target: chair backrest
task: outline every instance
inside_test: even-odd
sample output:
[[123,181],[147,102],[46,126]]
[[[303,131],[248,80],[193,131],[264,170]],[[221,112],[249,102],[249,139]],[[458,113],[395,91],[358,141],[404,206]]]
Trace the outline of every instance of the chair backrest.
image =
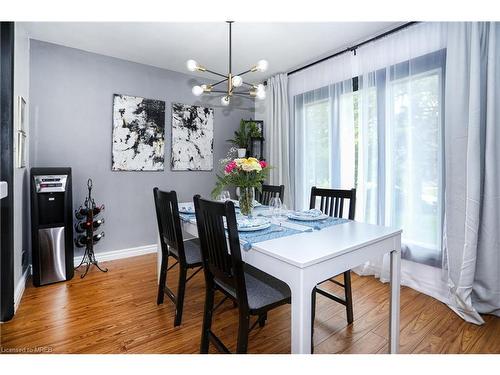
[[203,199],[196,195],[194,201],[198,232],[206,281],[208,285],[212,285],[216,281],[231,288],[235,291],[240,306],[248,306],[243,264],[237,226],[235,211],[233,202],[229,201],[225,202],[217,202]]
[[[344,215],[344,200],[349,200],[348,219],[354,220],[355,214],[356,189],[345,190],[320,188],[312,187],[311,190],[310,205],[310,209],[318,208],[325,214],[334,217],[342,218]],[[316,208],[317,198],[320,198],[320,206]]]
[[262,187],[262,192],[256,191],[256,200],[260,203],[264,205],[269,205],[270,199],[274,197],[279,197],[283,203],[284,197],[284,192],[285,186],[283,185],[269,185],[263,184]]
[[159,190],[156,186],[153,191],[160,240],[162,247],[162,251],[166,254],[169,248],[175,252],[178,257],[181,264],[185,264],[186,262],[182,232],[178,208],[178,204],[176,192],[174,191],[167,192]]

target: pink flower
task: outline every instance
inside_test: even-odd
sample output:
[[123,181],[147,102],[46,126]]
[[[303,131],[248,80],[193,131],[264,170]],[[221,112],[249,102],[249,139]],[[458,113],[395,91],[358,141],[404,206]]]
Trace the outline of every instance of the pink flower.
[[232,161],[228,163],[225,168],[225,172],[226,174],[230,174],[236,167],[237,169],[237,165],[235,161]]
[[259,161],[261,168],[265,168],[267,167],[267,163],[266,162],[262,160],[263,161]]

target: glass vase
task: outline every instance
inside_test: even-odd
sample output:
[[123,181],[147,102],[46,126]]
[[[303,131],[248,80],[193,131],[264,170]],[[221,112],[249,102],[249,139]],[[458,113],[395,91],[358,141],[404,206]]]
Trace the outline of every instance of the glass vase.
[[254,193],[254,189],[253,188],[245,187],[240,187],[239,206],[241,214],[245,216],[251,217],[253,212]]

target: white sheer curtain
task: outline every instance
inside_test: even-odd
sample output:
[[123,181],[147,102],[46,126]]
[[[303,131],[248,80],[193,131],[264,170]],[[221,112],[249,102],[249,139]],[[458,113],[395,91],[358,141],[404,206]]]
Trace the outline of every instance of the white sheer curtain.
[[[359,77],[360,128],[359,137],[360,148],[358,186],[357,219],[367,222],[403,228],[402,243],[402,283],[443,301],[448,302],[447,284],[441,272],[442,254],[441,238],[443,211],[443,142],[442,135],[443,123],[446,32],[440,24],[422,23],[360,48],[356,52],[356,65],[353,69],[354,75]],[[386,282],[389,278],[389,258],[374,260],[354,270],[361,274],[374,274]]]
[[294,96],[295,145],[294,149],[295,159],[295,208],[300,209],[309,208],[309,192],[313,186],[322,187],[339,186],[351,189],[354,183],[354,171],[351,167],[355,157],[354,148],[353,115],[346,105],[347,98],[352,98],[352,80],[348,80]]
[[296,209],[308,208],[310,190],[312,186],[322,187],[341,186],[349,189],[354,186],[353,173],[350,162],[355,159],[353,137],[353,115],[351,111],[346,111],[348,98],[352,98],[353,89],[352,85],[351,54],[340,55],[337,59],[327,61],[295,74],[289,80],[289,88],[292,146],[292,181],[295,193],[293,202]]
[[[447,303],[465,319],[478,323],[482,321],[476,311],[498,313],[500,304],[499,259],[499,199],[497,194],[499,183],[498,136],[498,86],[498,25],[494,23],[472,24],[421,23],[359,48],[356,54],[345,54],[289,77],[289,90],[296,160],[294,164],[295,199],[298,207],[304,207],[311,185],[318,185],[357,189],[356,220],[403,228],[402,283]],[[376,259],[357,269],[360,274],[375,274],[384,281],[388,281],[388,259]]]
[[288,95],[288,79],[287,74],[277,74],[267,80],[265,107],[264,137],[266,143],[268,159],[267,160],[272,167],[269,177],[269,183],[276,185],[285,185],[285,202],[288,207],[292,206],[292,198],[294,194],[293,187],[290,181],[290,137]]

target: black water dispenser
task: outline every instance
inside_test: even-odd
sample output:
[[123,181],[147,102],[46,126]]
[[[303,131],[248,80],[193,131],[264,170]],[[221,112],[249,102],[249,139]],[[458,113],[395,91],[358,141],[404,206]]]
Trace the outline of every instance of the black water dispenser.
[[33,282],[35,286],[41,286],[52,283],[71,279],[74,273],[73,262],[73,253],[72,198],[71,168],[31,168],[31,211]]

